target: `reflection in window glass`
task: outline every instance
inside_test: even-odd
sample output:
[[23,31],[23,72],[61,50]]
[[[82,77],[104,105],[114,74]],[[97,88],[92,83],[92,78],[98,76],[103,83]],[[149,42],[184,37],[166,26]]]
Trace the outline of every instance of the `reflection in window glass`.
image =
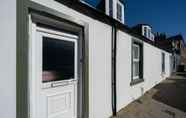
[[42,78],[43,82],[46,82],[64,80],[73,79],[74,77],[74,70],[75,66],[74,61],[74,46],[75,46],[74,42],[67,41],[55,39],[50,38],[46,37],[43,37],[43,73]]

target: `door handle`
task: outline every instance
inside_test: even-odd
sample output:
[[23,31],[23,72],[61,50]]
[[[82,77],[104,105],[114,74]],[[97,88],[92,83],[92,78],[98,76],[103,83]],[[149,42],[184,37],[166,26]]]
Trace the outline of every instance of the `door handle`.
[[60,82],[52,83],[51,86],[52,87],[65,86],[69,85],[69,82],[67,81],[63,82]]
[[77,83],[77,80],[66,80],[68,81],[59,82],[55,82],[51,84],[51,87],[66,86],[70,84],[74,84]]

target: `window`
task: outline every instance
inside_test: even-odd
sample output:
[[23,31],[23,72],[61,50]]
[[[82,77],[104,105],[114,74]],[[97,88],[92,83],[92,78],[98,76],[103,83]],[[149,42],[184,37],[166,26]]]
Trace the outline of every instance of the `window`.
[[139,77],[139,72],[140,58],[140,46],[136,44],[134,44],[133,47],[133,79],[138,79]]
[[143,30],[142,28],[143,32],[142,31],[143,36],[144,36],[149,39],[153,41],[154,41],[154,36],[152,32],[151,33],[151,28],[148,26],[143,26]]
[[162,53],[162,73],[165,73],[165,53]]
[[74,79],[75,73],[75,44],[73,41],[61,40],[47,37],[43,37],[43,70],[42,79],[43,83],[54,81],[65,80]]
[[124,23],[124,7],[123,2],[122,4],[120,0],[118,0],[117,3],[117,8],[116,6],[117,10],[116,16],[119,21]]
[[142,43],[136,42],[134,42],[132,46],[132,81],[131,83],[132,85],[138,83],[138,82],[142,82],[143,80],[143,47]]
[[176,67],[176,58],[177,57],[173,56],[173,68],[175,71]]
[[169,70],[170,72],[168,73],[172,73],[173,69],[173,64],[172,66],[173,62],[173,58],[171,54],[169,57],[169,67],[170,65]]

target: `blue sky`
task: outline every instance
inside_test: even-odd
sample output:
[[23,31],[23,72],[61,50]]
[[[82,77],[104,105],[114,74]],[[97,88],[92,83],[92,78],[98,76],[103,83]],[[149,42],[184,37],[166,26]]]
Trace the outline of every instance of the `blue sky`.
[[126,14],[125,16],[126,20],[126,24],[130,26],[134,26],[136,24],[141,23],[145,23],[149,24],[153,27],[153,31],[156,32],[164,32],[168,34],[169,36],[174,35],[181,33],[184,37],[186,40],[186,0],[127,0]]
[[[130,26],[133,26],[140,23],[150,24],[153,28],[153,32],[160,32],[167,33],[169,37],[170,36],[175,35],[181,33],[184,37],[186,41],[186,0],[125,0],[127,4],[125,14],[126,24]],[[92,4],[96,4],[101,0],[85,0]]]

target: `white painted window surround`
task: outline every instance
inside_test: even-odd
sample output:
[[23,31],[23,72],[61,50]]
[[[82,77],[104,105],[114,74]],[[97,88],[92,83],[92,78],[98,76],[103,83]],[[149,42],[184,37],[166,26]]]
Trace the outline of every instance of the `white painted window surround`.
[[[125,7],[123,3],[119,0],[106,0],[105,4],[106,2],[106,14],[108,15],[112,15],[113,18],[118,20],[119,21],[124,24],[125,22],[125,16],[124,11]],[[121,18],[118,19],[118,15],[117,17],[118,13],[119,12],[121,13]],[[112,7],[108,7],[110,6],[111,3],[112,5]],[[112,14],[110,14],[110,11],[112,11]],[[120,9],[121,11],[117,11]],[[120,8],[118,8],[119,5]]]
[[142,27],[142,35],[151,40],[154,41],[155,36],[154,35],[152,32],[152,30],[150,26],[146,25],[145,25],[143,26]]
[[116,15],[117,17],[116,16],[117,20],[118,20],[123,23],[124,23],[124,7],[123,3],[122,3],[118,0],[116,5],[117,7]]
[[146,38],[151,38],[149,36],[149,32],[151,28],[148,26],[143,26],[142,28],[142,32],[143,36],[148,37]]

